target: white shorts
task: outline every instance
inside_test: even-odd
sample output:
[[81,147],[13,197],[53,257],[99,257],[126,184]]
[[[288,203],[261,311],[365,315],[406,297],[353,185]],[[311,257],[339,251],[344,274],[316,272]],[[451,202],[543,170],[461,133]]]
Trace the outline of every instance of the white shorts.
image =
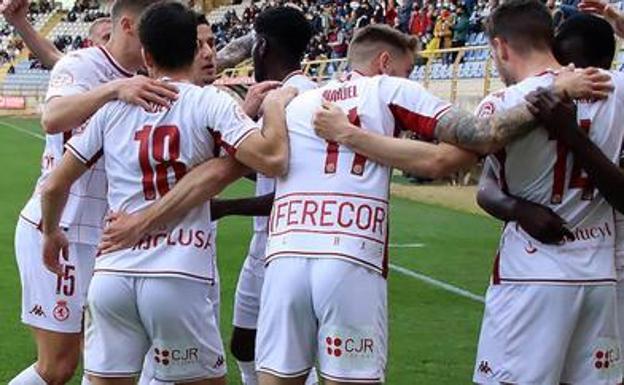
[[96,246],[86,244],[74,243],[69,244],[68,260],[63,262],[62,267],[64,274],[59,276],[47,270],[42,261],[42,234],[34,225],[21,218],[17,224],[15,235],[15,250],[22,288],[22,307],[21,318],[23,323],[33,327],[55,332],[66,333],[78,333],[82,331],[82,322],[87,290],[93,273],[95,257],[97,250]]
[[516,385],[557,385],[561,383],[580,385],[618,385],[622,378],[619,342],[616,322],[616,291],[614,285],[596,286],[571,286],[506,284],[502,285],[491,285],[488,289],[474,375],[474,382],[480,384],[510,383]]
[[282,378],[297,377],[307,374],[318,360],[321,376],[329,380],[340,382],[377,383],[384,381],[387,352],[387,282],[381,275],[356,264],[335,259],[323,259],[284,257],[273,261],[268,265],[262,293],[256,345],[256,369]]
[[236,289],[234,306],[233,325],[236,327],[255,330],[257,326],[261,295],[265,272],[264,261],[247,256],[241,269]]
[[142,277],[102,274],[95,274],[88,295],[88,306],[85,336],[85,372],[98,377],[135,377],[141,371],[146,354],[155,362],[154,379],[166,382],[184,382],[225,376],[226,370],[224,350],[213,305],[209,299],[211,285],[182,278]]
[[624,351],[624,268],[618,268],[617,272],[618,276],[617,286],[616,287],[617,307],[618,311],[617,315],[618,319],[618,328],[620,340],[620,348],[623,353]]

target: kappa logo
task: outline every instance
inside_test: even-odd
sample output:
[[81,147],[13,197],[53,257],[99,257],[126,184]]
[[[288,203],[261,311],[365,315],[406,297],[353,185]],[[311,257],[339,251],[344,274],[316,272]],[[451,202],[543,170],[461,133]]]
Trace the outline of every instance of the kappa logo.
[[221,367],[225,364],[225,360],[223,355],[219,355],[214,366],[213,365],[213,369],[217,369]]
[[478,367],[478,372],[487,375],[492,375],[493,373],[493,371],[490,366],[488,361],[481,361]]
[[34,305],[34,306],[29,312],[29,314],[32,314],[38,317],[46,317],[45,313],[43,310],[41,305]]
[[481,361],[479,364],[479,368],[476,370],[480,373],[482,373],[488,376],[490,376],[495,373],[494,372],[490,367],[490,363],[486,361]]
[[53,310],[53,315],[56,320],[60,322],[62,322],[68,319],[70,315],[70,311],[66,301],[60,300],[58,300]]

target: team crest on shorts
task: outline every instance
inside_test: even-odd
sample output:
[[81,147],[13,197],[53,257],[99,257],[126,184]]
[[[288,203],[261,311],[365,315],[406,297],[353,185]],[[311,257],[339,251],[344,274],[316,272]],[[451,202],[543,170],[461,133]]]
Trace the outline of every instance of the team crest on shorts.
[[377,339],[371,329],[336,328],[328,327],[324,327],[320,334],[323,338],[324,350],[323,355],[337,365],[344,368],[355,368],[364,367],[375,361],[380,353]]
[[617,341],[615,339],[603,338],[599,338],[594,347],[592,354],[592,367],[596,370],[600,372],[600,378],[619,378],[621,363],[621,351]]
[[53,310],[53,315],[56,320],[60,322],[62,322],[68,319],[70,315],[70,311],[66,301],[60,300],[58,300]]

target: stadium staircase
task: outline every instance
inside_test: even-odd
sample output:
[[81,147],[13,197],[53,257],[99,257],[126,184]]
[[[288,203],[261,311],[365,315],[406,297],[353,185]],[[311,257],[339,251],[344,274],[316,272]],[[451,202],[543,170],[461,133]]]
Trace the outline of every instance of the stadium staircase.
[[[53,29],[53,28],[63,20],[65,13],[59,10],[55,9],[52,13],[48,19],[39,30],[39,31],[43,36],[47,36]],[[3,83],[12,64],[16,66],[17,65],[22,62],[28,60],[30,52],[28,49],[23,49],[18,56],[14,59],[13,63],[5,63],[0,69],[0,83]]]

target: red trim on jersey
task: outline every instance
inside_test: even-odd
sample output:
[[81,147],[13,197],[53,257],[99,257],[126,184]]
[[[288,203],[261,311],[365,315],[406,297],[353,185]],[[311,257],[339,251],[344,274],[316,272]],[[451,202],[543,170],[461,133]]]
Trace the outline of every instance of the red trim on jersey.
[[103,153],[103,149],[101,148],[94,154],[92,158],[88,159],[83,155],[73,146],[69,143],[66,143],[65,146],[70,149],[73,154],[76,155],[77,158],[84,163],[87,168],[89,168],[92,166],[102,157]]
[[215,145],[215,151],[217,151],[216,147],[220,147],[224,149],[230,156],[234,157],[236,152],[236,148],[235,148],[223,140],[220,132],[215,131],[210,128],[208,128],[209,133],[212,135]]
[[344,377],[336,376],[328,374],[324,372],[320,372],[320,373],[323,378],[338,382],[359,383],[379,383],[381,382],[381,378],[377,377],[378,378],[364,378]]
[[100,50],[108,60],[113,67],[124,76],[129,77],[133,77],[134,75],[128,71],[122,68],[120,64],[118,63],[117,62],[107,50],[106,48],[102,46],[97,46]]
[[403,130],[408,130],[414,132],[419,135],[421,140],[431,140],[435,139],[435,128],[437,124],[437,120],[435,117],[431,117],[419,114],[396,104],[389,104],[389,108],[395,120],[399,122]]
[[63,137],[63,151],[62,149],[63,155],[65,152],[65,146],[71,138],[73,134],[72,135],[72,130],[70,130],[62,133]]
[[386,225],[386,238],[384,244],[384,252],[382,262],[382,277],[387,278],[389,271],[389,234],[390,228],[389,223],[389,219],[388,217],[388,221]]
[[41,221],[39,222],[38,223],[28,218],[22,214],[20,214],[19,217],[36,228],[39,232],[40,231],[42,230],[41,225]]
[[380,198],[366,196],[358,194],[345,193],[337,192],[292,192],[275,198],[274,201],[281,200],[291,196],[332,196],[351,197],[371,200],[383,203],[388,203],[388,201]]
[[508,184],[506,178],[506,170],[505,166],[506,160],[506,150],[503,148],[494,154],[495,158],[499,161],[499,176],[498,174],[499,181],[499,185],[504,193],[509,193]]
[[292,378],[301,376],[305,374],[308,374],[312,368],[308,368],[300,371],[289,373],[282,372],[272,369],[265,367],[261,367],[257,370],[272,374],[278,377],[288,378]]
[[357,261],[357,263],[368,267],[377,272],[382,273],[381,269],[377,266],[369,262],[353,256],[347,254],[332,252],[309,252],[291,251],[287,250],[285,251],[276,252],[266,256],[264,260],[269,261],[275,258],[293,256],[320,256],[325,255],[339,257],[339,259],[345,259]]
[[563,279],[541,278],[500,278],[500,282],[507,282],[520,283],[524,282],[531,283],[567,283],[571,284],[594,283],[614,283],[618,280],[613,278],[589,279],[580,279],[576,280],[572,279]]
[[493,285],[497,285],[501,283],[500,272],[500,252],[497,252],[494,260],[492,276],[492,283]]
[[115,273],[133,275],[178,275],[186,277],[192,278],[203,281],[210,282],[208,283],[214,282],[214,278],[209,278],[193,274],[183,272],[163,270],[164,271],[154,271],[132,270],[119,269],[103,268],[96,268],[93,272],[108,273]]
[[243,140],[247,138],[252,132],[258,130],[258,128],[257,127],[253,127],[244,132],[232,145],[232,147],[237,148]]
[[335,235],[345,235],[364,239],[381,244],[384,244],[384,241],[379,240],[375,238],[350,232],[329,230],[327,231],[321,230],[299,229],[291,229],[269,234],[272,236],[280,236],[291,233],[310,233],[314,234]]

